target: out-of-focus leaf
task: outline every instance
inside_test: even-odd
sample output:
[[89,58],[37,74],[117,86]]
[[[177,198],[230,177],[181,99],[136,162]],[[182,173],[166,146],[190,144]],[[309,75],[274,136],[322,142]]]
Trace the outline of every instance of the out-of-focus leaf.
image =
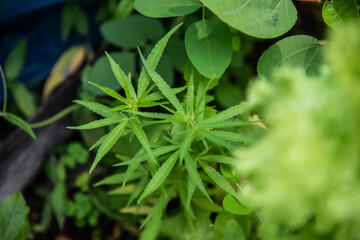
[[35,100],[33,95],[23,84],[15,82],[10,82],[9,85],[8,85],[14,97],[17,106],[26,117],[28,117],[35,111],[36,107],[36,105]]
[[75,26],[78,33],[83,36],[87,36],[89,31],[89,25],[87,17],[85,13],[79,9],[77,12]]
[[27,44],[25,39],[23,39],[15,46],[9,54],[6,60],[5,65],[5,74],[9,81],[11,81],[15,79],[19,76],[24,65],[26,53],[26,44]]
[[315,75],[319,73],[320,67],[323,63],[322,46],[316,38],[310,36],[304,35],[298,35],[285,38],[279,41],[273,45],[267,50],[263,54],[259,59],[257,69],[260,76],[268,79],[272,79],[272,72],[276,69],[283,65],[289,65],[295,67],[303,67],[309,75]]
[[219,86],[215,88],[215,97],[216,101],[220,106],[224,108],[228,108],[240,103],[240,102],[244,100],[244,97],[241,90],[242,90],[240,86],[236,84],[232,84],[231,82],[221,78]]
[[322,11],[322,15],[325,22],[328,26],[334,29],[338,28],[338,27],[347,22],[353,19],[359,18],[359,12],[357,4],[355,0],[336,0],[332,1],[327,1],[323,6]]
[[162,22],[159,19],[149,18],[142,15],[136,14],[132,16],[131,15],[130,19],[136,26],[137,28],[141,30],[144,36],[147,40],[155,41],[160,39],[166,34],[165,29]]
[[[102,56],[95,62],[91,69],[90,77],[90,81],[99,85],[103,87],[106,87],[111,89],[117,91],[121,89],[121,87],[115,78],[108,60],[106,56]],[[111,52],[109,54],[114,61],[119,65],[124,72],[125,76],[129,73],[134,76],[135,70],[135,56],[133,53],[121,52]],[[88,85],[88,89],[90,92],[100,96],[104,96],[106,94],[94,86]]]
[[30,230],[30,226],[28,218],[29,209],[26,205],[26,203],[21,193],[17,192],[13,194],[6,197],[0,204],[0,239],[9,240],[23,240],[27,239],[27,235]]
[[166,50],[167,55],[170,60],[170,61],[174,66],[176,70],[182,73],[185,66],[185,64],[188,58],[187,58],[184,41],[178,37],[172,37],[169,41]]
[[6,120],[17,126],[21,128],[26,132],[27,132],[35,141],[36,137],[33,131],[29,125],[22,119],[18,117],[17,116],[10,113],[6,113],[6,115],[4,116]]
[[62,228],[64,227],[65,219],[65,212],[66,192],[66,187],[64,183],[57,183],[51,197],[51,201],[53,210],[55,214],[55,217],[57,221],[59,228],[63,229]]
[[224,228],[224,240],[246,240],[245,234],[244,233],[241,227],[236,220],[232,219],[228,220]]
[[133,11],[133,0],[121,0],[116,7],[115,12],[113,16],[113,19],[124,19],[128,17]]
[[231,213],[238,215],[246,215],[250,214],[253,210],[252,208],[245,208],[233,197],[229,194],[228,194],[224,197],[223,202],[223,206],[225,210]]
[[61,37],[62,41],[65,41],[68,37],[71,30],[75,23],[75,20],[77,11],[77,7],[73,2],[69,2],[65,4],[61,14]]
[[195,11],[201,7],[201,4],[196,0],[155,0],[157,1],[149,0],[136,0],[134,4],[134,8],[141,13],[146,16],[155,18],[159,18],[179,16],[186,15],[191,13]]
[[82,46],[73,46],[64,52],[55,64],[51,71],[49,78],[46,80],[43,93],[43,101],[46,101],[50,95],[52,91],[64,82],[66,78],[74,74],[79,68],[82,64],[85,58],[85,48]]
[[100,30],[102,35],[105,39],[107,41],[115,46],[128,49],[133,49],[146,43],[146,39],[142,31],[137,26],[130,18],[122,20],[112,20],[105,22],[100,26]]

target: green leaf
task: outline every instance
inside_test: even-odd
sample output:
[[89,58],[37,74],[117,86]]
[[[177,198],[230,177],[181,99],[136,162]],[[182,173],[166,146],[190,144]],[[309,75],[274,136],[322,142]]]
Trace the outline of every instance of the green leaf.
[[[112,166],[117,166],[132,165],[136,163],[140,163],[144,161],[149,157],[147,153],[143,153],[143,154],[136,155],[135,157],[128,161],[120,163],[114,165]],[[164,147],[159,147],[152,150],[153,153],[155,157],[157,157],[178,149],[178,146],[162,146]]]
[[113,117],[118,118],[124,116],[123,114],[119,114],[118,112],[114,112],[110,110],[112,109],[108,107],[99,103],[87,101],[79,100],[75,100],[74,102],[81,105],[85,107],[91,111],[103,117],[107,118],[111,118]]
[[250,143],[254,142],[253,140],[244,136],[240,134],[231,132],[223,131],[210,131],[209,134],[216,138],[222,139],[227,141],[238,142]]
[[195,206],[206,211],[210,213],[213,212],[218,212],[218,213],[223,211],[223,208],[215,202],[209,202],[205,197],[201,195],[196,195],[198,196],[194,196],[192,201]]
[[6,120],[15,125],[19,127],[29,134],[35,141],[36,137],[33,131],[29,125],[22,119],[18,117],[17,116],[10,113],[6,113],[4,116]]
[[203,194],[208,198],[211,203],[212,201],[212,200],[206,190],[201,179],[196,167],[194,161],[190,155],[191,154],[186,154],[185,157],[185,165],[188,172],[189,176],[197,187],[198,187]]
[[[238,82],[236,83],[232,83],[229,79],[221,78],[220,81],[219,85],[215,88],[215,97],[216,101],[219,106],[220,107],[226,109],[233,106],[238,104],[243,101],[244,101],[243,88]],[[247,79],[247,77],[243,77],[243,73],[241,73],[243,79]],[[239,70],[242,71],[244,70]]]
[[189,211],[190,208],[191,200],[195,190],[195,183],[190,176],[191,175],[189,175],[187,187],[187,197],[186,206]]
[[154,240],[158,239],[159,232],[161,228],[161,219],[155,219],[152,221],[147,225],[146,226],[139,239],[140,240]]
[[250,214],[253,210],[253,209],[249,207],[245,207],[238,202],[238,200],[237,200],[229,194],[228,194],[224,197],[223,202],[223,206],[225,210],[231,213],[238,215],[246,215]]
[[111,111],[116,111],[114,112],[118,111],[121,111],[125,109],[128,109],[130,107],[127,105],[119,105],[119,106],[112,108]]
[[162,113],[148,112],[131,111],[128,112],[130,112],[137,115],[149,118],[160,119],[173,119],[174,117],[173,115],[169,114]]
[[58,225],[60,229],[63,229],[65,221],[65,209],[66,191],[66,187],[64,183],[60,182],[61,183],[56,184],[51,196],[51,202],[52,208],[55,214],[55,217],[57,221]]
[[235,164],[237,160],[235,158],[223,155],[205,155],[207,156],[200,157],[200,160],[204,161],[217,163],[230,164]]
[[308,75],[315,75],[319,73],[320,67],[324,62],[321,47],[319,40],[310,36],[304,35],[298,35],[285,38],[279,41],[273,45],[267,50],[263,54],[259,59],[257,69],[260,76],[271,80],[273,71],[283,65],[289,65],[295,67],[303,67]]
[[105,155],[113,146],[116,142],[121,136],[128,122],[128,120],[125,120],[117,126],[109,133],[107,134],[102,143],[100,147],[97,152],[96,156],[92,165],[89,172],[90,173],[93,171],[96,166]]
[[207,139],[212,142],[216,144],[217,145],[222,146],[227,148],[231,148],[232,146],[229,142],[223,139],[217,137],[213,135],[212,135],[210,131],[199,130],[200,136]]
[[157,1],[149,0],[135,0],[134,8],[142,14],[149,17],[158,18],[162,18],[178,16],[186,15],[194,12],[200,8],[201,4],[196,0],[170,0],[172,1],[164,0],[155,0]]
[[5,74],[9,81],[12,81],[17,78],[20,74],[23,68],[25,60],[27,43],[25,38],[15,45],[15,46],[11,51],[7,57],[4,70],[5,70]]
[[[127,174],[123,173],[118,173],[120,174],[114,174],[105,178],[100,181],[97,182],[92,186],[96,187],[104,185],[109,185],[120,184],[124,182],[125,176]],[[144,173],[142,172],[136,172],[132,174],[128,180],[129,181],[131,181],[140,178],[144,176]]]
[[[167,43],[169,39],[172,35],[182,24],[183,23],[180,23],[170,30],[154,47],[151,51],[147,58],[147,63],[154,69],[156,68],[159,62]],[[143,67],[140,73],[140,75],[138,79],[138,98],[141,99],[151,79],[146,69]]]
[[291,29],[297,18],[297,11],[291,0],[269,0],[265,2],[263,1],[237,0],[228,0],[225,2],[221,0],[200,0],[203,4],[213,12],[223,21],[238,30],[252,36],[260,38],[273,38],[282,35]]
[[[136,162],[132,164],[127,168],[127,169],[125,173],[124,179],[122,183],[122,188],[124,188],[126,184],[131,178],[136,170],[139,166],[141,162]],[[147,160],[147,158],[143,159],[146,160]],[[148,155],[147,153],[146,155]]]
[[180,161],[182,161],[184,159],[185,155],[189,153],[192,141],[194,139],[196,131],[196,129],[190,129],[184,134],[185,136],[181,144],[180,151]]
[[[161,57],[157,67],[156,66],[156,71],[166,82],[170,87],[173,87],[175,83],[175,72],[174,67],[171,62],[166,53],[163,53],[162,57]],[[158,88],[156,87],[155,86],[154,91],[158,91]]]
[[150,147],[150,145],[147,137],[141,125],[134,119],[130,119],[129,124],[130,122],[130,127],[131,127],[135,135],[143,147],[149,155],[151,159],[155,162],[156,162],[154,155]]
[[75,27],[78,33],[83,36],[86,37],[89,33],[89,23],[86,14],[78,8],[76,15],[75,23]]
[[184,41],[179,37],[173,36],[169,41],[167,45],[166,50],[167,55],[170,60],[178,72],[182,73],[185,66],[185,64],[188,59],[186,52],[185,47]]
[[117,123],[121,122],[119,121],[124,121],[125,119],[110,117],[112,118],[106,118],[98,120],[96,120],[92,122],[79,126],[67,127],[69,129],[74,129],[78,130],[91,129],[102,127],[110,125]]
[[179,151],[177,151],[172,154],[158,170],[152,178],[149,183],[146,187],[144,191],[141,195],[138,200],[138,204],[145,198],[159,188],[161,184],[165,181],[167,177],[170,173],[174,166],[179,156]]
[[[141,104],[143,104],[147,102],[151,102],[163,99],[166,97],[160,92],[156,92],[148,95],[142,100]],[[172,90],[174,94],[177,94],[181,92],[187,88],[185,85],[184,87],[174,88],[170,89]]]
[[105,87],[103,87],[95,83],[92,82],[88,82],[93,85],[109,96],[110,96],[124,103],[124,104],[128,104],[127,100],[123,97],[117,92],[109,88]]
[[139,27],[135,24],[130,18],[122,20],[112,20],[104,22],[100,27],[100,31],[105,40],[118,47],[122,48],[133,49],[137,47],[145,44],[146,39],[143,33]]
[[17,82],[10,82],[9,85],[8,85],[14,97],[16,104],[23,114],[27,117],[28,117],[35,111],[36,107],[35,99],[33,94],[22,84]]
[[145,38],[151,41],[156,41],[162,38],[165,34],[165,29],[162,22],[159,19],[149,18],[139,14],[135,14],[130,17],[131,22],[136,25],[138,29],[140,29],[143,34]]
[[90,151],[98,146],[102,144],[102,143],[105,139],[107,135],[104,135],[98,139],[89,149],[89,151]]
[[340,26],[347,22],[348,22],[353,19],[359,18],[358,6],[355,0],[336,0],[332,1],[329,1],[324,3],[322,10],[322,15],[325,22],[328,26],[334,29],[336,29]]
[[162,93],[176,109],[181,115],[185,116],[185,113],[180,102],[179,101],[176,96],[166,82],[162,79],[160,75],[155,72],[144,58],[139,49],[139,53],[142,61],[148,73],[159,89]]
[[192,71],[188,85],[186,99],[186,111],[188,116],[192,117],[192,116],[194,113],[194,71]]
[[239,195],[226,179],[217,171],[213,168],[206,164],[202,162],[199,162],[201,166],[207,175],[221,188],[225,191],[230,194],[238,200],[243,207],[248,208],[250,207],[239,197]]
[[70,32],[74,25],[77,11],[77,7],[73,2],[69,2],[64,5],[64,6],[61,13],[61,37],[62,41],[68,40],[67,39],[68,37]]
[[199,81],[196,96],[196,105],[195,110],[196,120],[199,122],[203,121],[204,117],[205,107],[205,98],[206,92],[207,90],[205,86],[205,83],[200,74]]
[[235,116],[243,113],[248,110],[248,105],[246,104],[241,104],[234,106],[225,110],[218,114],[203,121],[203,123],[208,123],[221,122],[229,119]]
[[246,240],[246,237],[244,232],[239,224],[236,220],[232,219],[228,220],[224,227],[224,240]]
[[142,224],[140,228],[143,228],[149,221],[154,219],[155,218],[160,219],[163,211],[167,205],[170,200],[170,196],[172,196],[176,188],[175,189],[175,185],[169,189],[169,190],[162,194],[153,207]]
[[[126,19],[133,11],[133,0],[123,0],[118,2],[112,18],[115,19]],[[101,6],[103,6],[108,9],[110,5],[106,4],[105,4]],[[114,4],[115,2],[114,3],[110,3],[109,1],[109,4]],[[101,20],[99,19],[97,18],[97,20]],[[99,15],[99,12],[98,13]]]
[[[146,174],[140,181],[136,183],[135,188],[132,192],[126,205],[127,207],[131,205],[136,198],[142,193],[144,188],[145,188],[146,184],[148,181],[148,177]],[[124,185],[123,186],[124,188]]]
[[229,128],[243,126],[251,125],[259,121],[222,121],[220,122],[208,122],[210,123],[204,122],[200,122],[197,126],[197,127],[205,129],[212,128]]
[[[116,91],[120,90],[122,87],[115,78],[107,57],[105,55],[98,58],[91,68],[89,78],[86,82],[90,81],[99,85],[103,87],[106,87]],[[130,72],[133,76],[135,73],[135,54],[127,52],[119,52],[117,51],[109,53],[109,54],[115,62],[119,65],[126,75]],[[88,85],[87,89],[92,93],[102,96],[105,95],[102,91],[95,87],[87,84]]]
[[232,54],[232,39],[230,30],[225,26],[206,20],[201,20],[190,25],[185,33],[185,47],[188,56],[195,68],[203,75],[211,79],[218,78],[223,74],[231,62]]
[[105,52],[110,64],[112,70],[118,82],[124,90],[128,100],[134,99],[138,99],[137,98],[135,91],[131,82],[129,78],[128,78],[120,67],[107,52]]
[[0,204],[0,239],[13,240],[23,240],[27,239],[30,229],[29,218],[28,220],[29,209],[26,205],[26,203],[20,191],[15,193],[7,196]]
[[[186,209],[188,214],[194,219],[196,219],[196,218],[192,209],[190,206],[190,202],[188,207],[187,202],[187,195],[186,191],[185,186],[184,184],[179,184],[178,187],[179,197],[182,205],[184,209]],[[190,200],[191,202],[191,197]]]

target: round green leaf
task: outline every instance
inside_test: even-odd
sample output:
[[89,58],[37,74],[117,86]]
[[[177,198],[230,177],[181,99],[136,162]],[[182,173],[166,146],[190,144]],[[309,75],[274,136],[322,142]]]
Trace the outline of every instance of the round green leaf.
[[250,214],[253,210],[252,208],[246,208],[241,205],[236,199],[229,194],[228,194],[224,197],[223,202],[223,208],[227,211],[234,214],[239,215],[246,215]]
[[134,4],[134,8],[141,13],[146,16],[156,18],[161,18],[179,16],[186,15],[194,12],[200,8],[201,4],[196,0],[136,0]]
[[[99,85],[110,88],[117,91],[121,89],[121,87],[115,78],[112,71],[108,60],[106,56],[102,56],[95,62],[91,69],[90,74],[90,81]],[[125,74],[131,73],[133,75],[135,71],[135,56],[133,53],[121,52],[112,52],[110,55],[114,60],[121,68]],[[103,96],[106,94],[94,86],[89,84],[87,89],[94,94]]]
[[259,75],[266,78],[270,78],[273,70],[283,65],[289,65],[295,67],[303,67],[308,75],[316,75],[319,71],[319,67],[323,62],[323,57],[319,40],[310,36],[304,35],[298,35],[296,36],[292,36],[281,40],[276,43],[263,53],[259,60],[257,68]]
[[186,31],[185,36],[185,46],[188,57],[196,69],[203,75],[209,78],[219,78],[230,64],[232,56],[232,42],[231,33],[226,26],[217,24],[207,20],[201,20],[191,25]]
[[203,4],[213,12],[223,21],[235,28],[249,35],[261,38],[273,38],[282,35],[291,29],[297,18],[297,11],[291,0],[267,0],[269,1],[249,0],[200,0]]
[[355,18],[359,18],[359,14],[357,6],[355,0],[338,0],[329,2],[331,1],[326,2],[323,6],[322,12],[323,18],[326,24],[330,27],[334,29],[336,29],[338,26],[343,24],[343,23]]
[[160,39],[166,34],[165,29],[162,23],[159,19],[150,18],[137,14],[134,15],[130,17],[130,21],[134,23],[137,27],[137,28],[141,30],[146,39],[149,40],[155,41]]
[[145,43],[146,39],[141,29],[137,27],[136,23],[130,18],[127,19],[107,21],[100,26],[100,30],[105,40],[118,47],[128,48],[131,49],[136,47],[141,46]]

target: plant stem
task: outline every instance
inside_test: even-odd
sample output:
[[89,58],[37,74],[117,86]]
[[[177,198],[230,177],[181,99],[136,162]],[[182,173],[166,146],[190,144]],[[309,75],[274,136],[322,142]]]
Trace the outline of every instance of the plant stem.
[[202,20],[205,20],[205,7],[203,4],[202,11]]
[[31,124],[30,125],[31,128],[39,128],[50,124],[56,121],[80,107],[80,105],[76,104],[74,104],[64,109],[60,112],[53,116],[43,121]]
[[7,101],[7,86],[4,72],[3,71],[1,64],[0,67],[0,71],[3,85],[4,91],[4,98],[3,109],[3,113],[6,113]]

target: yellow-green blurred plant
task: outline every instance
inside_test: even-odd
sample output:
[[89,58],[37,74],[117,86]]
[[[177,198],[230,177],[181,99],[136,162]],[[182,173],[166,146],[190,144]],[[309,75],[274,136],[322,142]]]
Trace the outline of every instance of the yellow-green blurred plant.
[[305,69],[282,67],[274,73],[272,77],[256,81],[249,90],[249,100],[254,110],[262,110],[270,130],[265,137],[250,148],[237,152],[239,160],[238,170],[248,178],[248,183],[243,190],[250,203],[254,204],[260,217],[259,236],[263,239],[360,239],[360,147],[360,58],[360,31],[358,23],[345,26],[331,35],[330,40],[324,47],[328,62],[317,77],[310,77],[305,74]]

